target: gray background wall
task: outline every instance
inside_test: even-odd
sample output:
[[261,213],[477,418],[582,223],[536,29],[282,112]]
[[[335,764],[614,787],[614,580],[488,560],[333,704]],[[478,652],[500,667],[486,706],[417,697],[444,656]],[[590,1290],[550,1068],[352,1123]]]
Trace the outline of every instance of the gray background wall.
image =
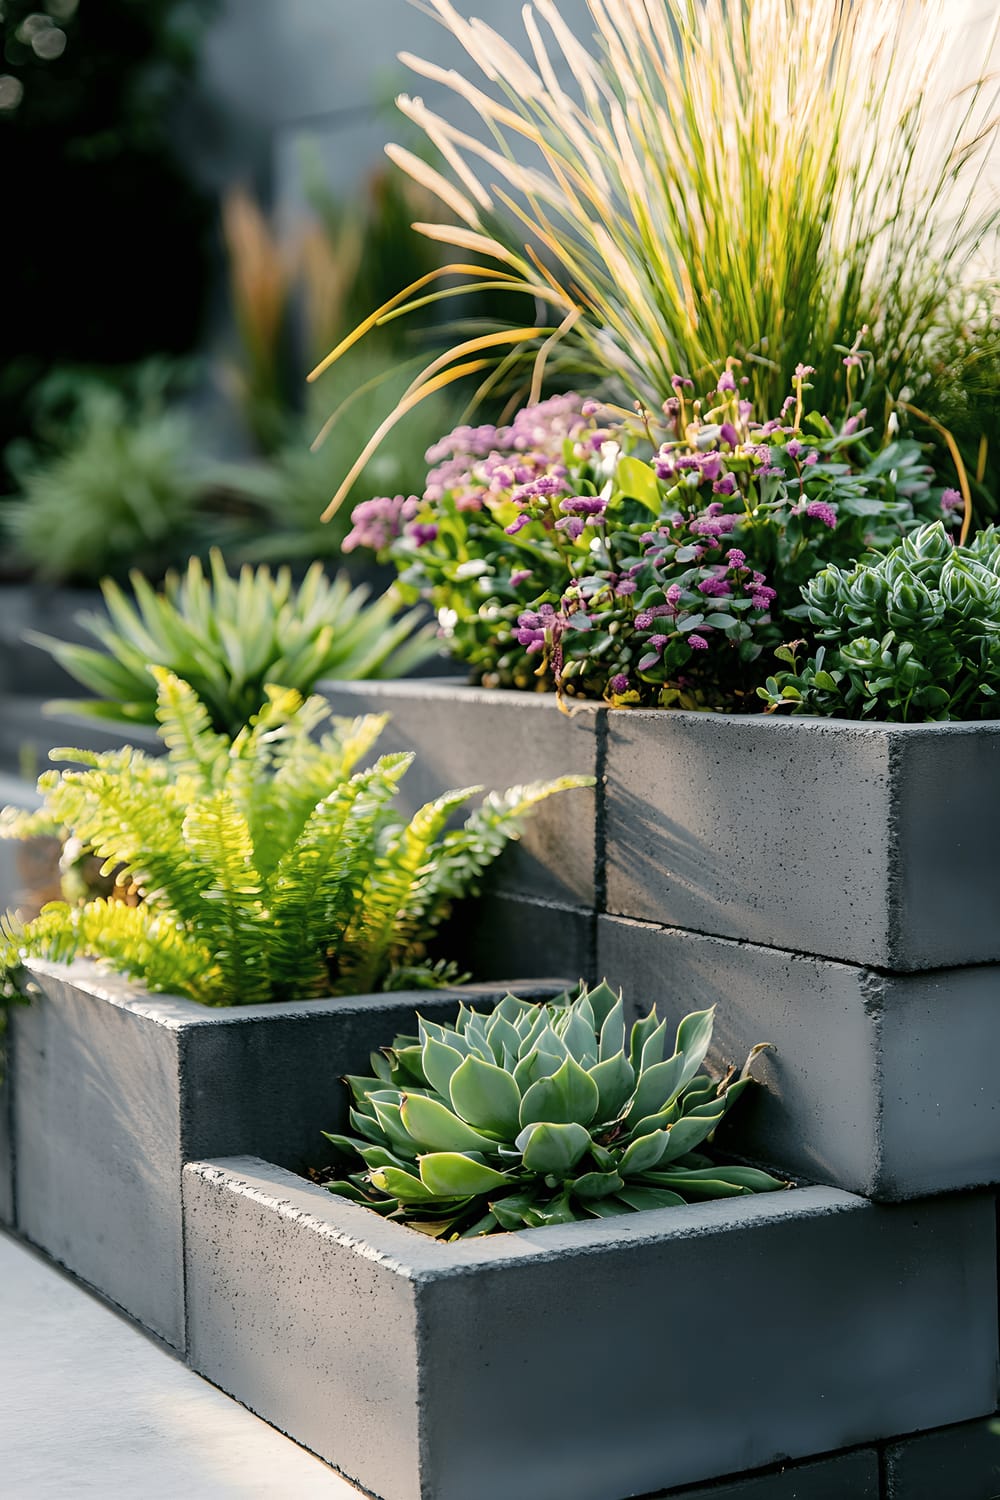
[[[251,176],[261,188],[272,187],[278,209],[290,213],[302,203],[302,147],[311,142],[320,153],[329,185],[338,193],[351,191],[382,159],[382,146],[408,128],[390,102],[400,90],[422,95],[431,104],[446,92],[406,71],[396,58],[405,49],[444,65],[457,66],[466,54],[435,20],[405,0],[224,0],[219,18],[209,33],[203,59],[202,94],[183,126],[189,156],[202,178],[217,188],[238,175]],[[521,0],[458,0],[462,14],[477,14],[505,36],[522,40]],[[584,0],[563,0],[562,13],[581,36],[591,31]]]

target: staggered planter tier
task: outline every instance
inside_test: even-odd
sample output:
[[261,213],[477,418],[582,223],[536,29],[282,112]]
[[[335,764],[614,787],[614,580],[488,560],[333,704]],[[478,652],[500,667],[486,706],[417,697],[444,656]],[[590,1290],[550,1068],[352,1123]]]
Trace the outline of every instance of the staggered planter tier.
[[878,1206],[834,1189],[810,1188],[440,1245],[258,1159],[238,1158],[189,1164],[184,1173],[190,1361],[198,1371],[384,1500],[553,1500],[619,1500],[994,1411],[997,1389],[995,1204],[985,1193],[903,1206]]
[[324,684],[335,712],[389,711],[388,745],[419,751],[420,784],[405,790],[412,801],[476,780],[497,788],[531,775],[583,770],[599,778],[592,803],[578,793],[546,803],[544,835],[528,829],[520,850],[499,861],[488,902],[462,916],[445,941],[478,973],[529,971],[547,951],[559,969],[595,979],[607,976],[636,1012],[653,1002],[675,1020],[699,1004],[719,1003],[713,1061],[739,1061],[755,1041],[771,1040],[777,1048],[757,1065],[769,1093],[757,1096],[749,1132],[750,1150],[818,1182],[889,1200],[1000,1182],[1000,1075],[991,1063],[1000,1047],[1000,864],[991,853],[1000,841],[1000,807],[991,791],[1000,767],[1000,724],[904,726],[841,721],[586,708],[563,713],[553,696],[429,683]]
[[659,711],[612,711],[590,704],[563,713],[553,695],[481,689],[442,680],[420,683],[325,683],[322,690],[337,713],[388,711],[394,717],[383,743],[418,750],[420,774],[404,791],[412,800],[476,778],[492,786],[568,771],[587,771],[602,778],[591,820],[577,799],[570,817],[557,800],[525,839],[524,853],[504,860],[496,889],[587,906],[593,892],[609,913],[900,972],[1000,961],[1000,864],[992,856],[1000,835],[1000,808],[989,794],[1000,769],[1000,724],[897,725],[817,719]]
[[743,1059],[758,1040],[774,1045],[754,1063],[754,1074],[766,1087],[749,1091],[733,1121],[742,1151],[814,1181],[831,1183],[873,1198],[894,1200],[1000,1181],[1000,1080],[995,1063],[1000,1044],[1000,974],[993,966],[897,975],[604,915],[598,921],[598,966],[616,980],[626,975],[631,999],[657,999],[661,1013],[676,1021],[692,1009],[717,1004],[711,1057],[717,1067]]
[[[184,999],[138,994],[134,986],[83,961],[69,967],[32,962],[32,1003],[12,1011],[9,1064],[15,1229],[177,1349],[184,1348],[184,1297],[181,1174],[183,1162],[208,1155],[253,1152],[298,1171],[325,1158],[321,1131],[347,1129],[347,1092],[339,1080],[347,1072],[367,1072],[369,1054],[415,1026],[414,1011],[450,1020],[462,998],[487,1007],[502,996],[505,987],[493,985],[269,1005],[208,1008]],[[527,983],[514,987],[525,997],[552,995],[557,985]]]

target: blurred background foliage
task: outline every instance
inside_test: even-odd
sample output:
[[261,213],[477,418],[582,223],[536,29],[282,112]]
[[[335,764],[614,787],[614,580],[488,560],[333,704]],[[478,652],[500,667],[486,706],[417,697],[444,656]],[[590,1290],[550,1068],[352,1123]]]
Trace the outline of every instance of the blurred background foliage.
[[[362,473],[338,524],[323,526],[318,519],[368,433],[393,406],[437,335],[394,326],[312,387],[305,382],[310,368],[372,308],[441,260],[439,250],[408,227],[434,210],[424,194],[388,164],[377,164],[351,196],[332,191],[320,152],[299,141],[300,200],[291,216],[266,207],[266,185],[237,179],[212,192],[177,152],[176,118],[189,107],[202,45],[220,0],[0,0],[0,135],[9,199],[21,209],[8,219],[6,257],[12,285],[4,310],[5,355],[0,376],[0,579],[90,586],[136,567],[152,577],[219,544],[229,563],[336,561],[352,504],[373,494],[422,489],[425,449],[457,420],[457,397],[429,403],[400,426],[396,441]],[[315,452],[310,446],[336,407],[344,411]]]

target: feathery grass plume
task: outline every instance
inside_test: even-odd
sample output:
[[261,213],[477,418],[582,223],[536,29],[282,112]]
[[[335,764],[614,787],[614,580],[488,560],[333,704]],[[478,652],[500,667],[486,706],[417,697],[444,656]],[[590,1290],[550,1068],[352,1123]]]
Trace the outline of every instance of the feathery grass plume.
[[[392,146],[391,158],[439,197],[452,220],[415,226],[431,238],[488,262],[451,267],[461,283],[434,289],[424,277],[386,304],[356,332],[462,291],[470,281],[499,280],[551,310],[548,326],[507,329],[508,347],[491,348],[466,340],[452,350],[453,366],[415,379],[401,412],[426,390],[467,372],[470,353],[479,369],[527,367],[544,351],[550,371],[611,385],[624,397],[658,408],[674,372],[706,378],[734,351],[743,355],[758,409],[776,407],[797,363],[808,360],[823,378],[816,404],[832,414],[843,402],[842,371],[830,352],[868,328],[879,377],[868,402],[922,386],[924,343],[944,327],[959,290],[995,263],[1000,206],[984,174],[998,131],[997,86],[987,73],[1000,25],[993,20],[978,51],[987,67],[962,87],[968,38],[956,24],[951,0],[587,0],[595,29],[593,51],[574,35],[553,0],[524,7],[525,55],[481,21],[464,19],[449,0],[426,0],[426,7],[460,43],[486,84],[404,53],[409,67],[478,115],[485,139],[471,134],[416,98],[402,97],[398,106],[437,148],[444,172]],[[348,338],[326,363],[351,347]]]

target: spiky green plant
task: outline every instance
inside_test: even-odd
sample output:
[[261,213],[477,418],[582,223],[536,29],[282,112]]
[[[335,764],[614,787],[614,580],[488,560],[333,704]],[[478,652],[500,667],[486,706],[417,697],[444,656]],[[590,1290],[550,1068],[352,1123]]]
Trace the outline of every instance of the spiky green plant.
[[[52,755],[85,768],[41,776],[42,819],[62,826],[93,850],[140,899],[135,905],[95,898],[79,906],[53,902],[23,928],[0,925],[0,971],[16,969],[23,955],[65,961],[81,955],[104,959],[150,989],[181,994],[212,1005],[288,1000],[370,991],[391,982],[394,967],[406,967],[412,984],[427,941],[444,918],[455,895],[474,893],[480,876],[538,801],[560,790],[592,784],[592,778],[568,777],[490,794],[461,827],[448,829],[450,816],[481,787],[449,792],[420,808],[407,824],[389,806],[413,755],[385,754],[366,770],[351,772],[376,741],[385,717],[334,721],[334,730],[319,731],[330,716],[324,700],[270,687],[265,705],[233,742],[212,730],[206,710],[189,686],[172,674],[158,669],[158,715],[168,754],[162,759],[129,748],[102,754],[60,749]],[[0,833],[22,837],[33,832],[33,814],[7,817]]]
[[[442,173],[405,149],[387,148],[394,160],[444,204],[450,222],[418,225],[424,234],[474,258],[446,268],[459,282],[437,290],[430,272],[376,311],[326,358],[329,364],[374,326],[479,284],[530,296],[543,311],[532,326],[509,326],[461,340],[416,377],[399,411],[453,379],[484,371],[486,388],[503,372],[534,363],[531,397],[537,400],[543,368],[606,386],[657,410],[675,372],[698,379],[718,375],[732,352],[744,356],[757,409],[777,409],[797,362],[808,361],[824,376],[816,404],[832,417],[843,404],[842,370],[831,352],[868,329],[879,375],[868,400],[920,386],[931,337],[948,322],[961,285],[990,276],[1000,211],[979,177],[998,130],[996,83],[985,74],[972,78],[949,0],[588,0],[596,44],[591,51],[561,16],[557,0],[537,0],[523,11],[528,47],[522,52],[480,20],[466,20],[448,0],[427,0],[427,7],[463,47],[475,77],[404,54],[406,64],[478,115],[478,135],[405,95],[398,105],[441,154]],[[975,50],[987,58],[998,37],[996,21]],[[391,418],[357,461],[363,465]]]
[[713,1009],[690,1014],[678,1026],[673,1054],[666,1056],[667,1028],[654,1008],[626,1034],[623,1004],[605,982],[589,992],[582,986],[576,999],[537,1005],[508,995],[491,1014],[462,1007],[454,1025],[419,1019],[418,1037],[401,1037],[371,1060],[374,1077],[347,1077],[354,1103],[349,1118],[358,1136],[326,1135],[339,1151],[364,1163],[364,1169],[328,1187],[436,1238],[470,1237],[495,1231],[625,1214],[638,1209],[773,1190],[788,1185],[750,1166],[722,1166],[699,1150],[750,1082],[748,1069],[762,1046],[755,1047],[738,1077],[734,1068],[720,1081],[700,1072],[712,1037]]
[[157,685],[151,667],[166,668],[189,684],[206,708],[213,729],[234,738],[266,700],[266,684],[277,684],[307,695],[322,676],[347,679],[399,677],[434,654],[435,626],[421,625],[422,611],[413,609],[399,616],[399,600],[392,590],[370,603],[366,586],[352,587],[346,574],[329,581],[317,561],[296,588],[289,570],[243,567],[237,580],[229,575],[220,552],[212,550],[208,577],[198,557],[191,558],[184,574],[169,572],[160,593],[137,570],[130,573],[134,604],[112,579],[101,582],[108,615],[86,614],[80,618],[103,651],[32,632],[29,639],[48,650],[63,668],[99,697],[55,703],[52,707],[119,723],[157,723]]

